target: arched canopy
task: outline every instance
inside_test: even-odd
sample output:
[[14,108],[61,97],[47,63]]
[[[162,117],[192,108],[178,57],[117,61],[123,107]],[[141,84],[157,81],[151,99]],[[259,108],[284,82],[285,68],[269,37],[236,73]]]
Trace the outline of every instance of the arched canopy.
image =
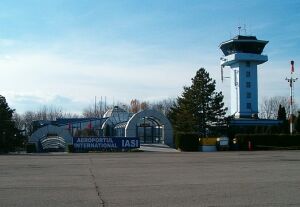
[[144,110],[133,115],[129,120],[126,125],[125,130],[125,136],[128,137],[132,137],[136,136],[136,128],[137,124],[141,119],[146,118],[152,119],[154,120],[164,127],[164,133],[163,135],[164,143],[170,146],[173,146],[173,133],[172,126],[169,120],[161,113],[155,110]]
[[40,138],[40,143],[42,147],[43,150],[55,150],[64,149],[66,148],[66,144],[65,140],[61,137],[57,136],[49,136],[45,137],[41,139]]
[[[49,125],[42,127],[37,130],[31,135],[29,139],[29,143],[33,143],[36,144],[37,150],[38,148],[39,143],[44,144],[46,147],[46,144],[51,143],[53,144],[53,141],[56,141],[58,145],[61,145],[61,143],[65,143],[65,145],[69,144],[73,144],[73,139],[71,135],[68,130],[61,127],[56,126],[52,125]],[[57,137],[54,139],[49,137],[53,137]]]

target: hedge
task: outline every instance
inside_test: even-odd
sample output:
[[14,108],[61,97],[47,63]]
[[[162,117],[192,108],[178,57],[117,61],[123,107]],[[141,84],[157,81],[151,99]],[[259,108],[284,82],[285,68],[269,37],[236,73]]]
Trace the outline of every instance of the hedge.
[[71,144],[70,143],[67,147],[67,149],[69,153],[73,153],[74,151],[74,146]]
[[262,146],[269,147],[293,147],[300,146],[300,135],[277,134],[276,134],[238,134],[235,136],[237,139],[237,141],[239,145],[242,149],[244,149],[248,147],[249,140],[254,148],[264,147]]
[[28,143],[26,146],[26,152],[29,153],[34,153],[38,150],[36,150],[36,145],[33,143]]
[[175,144],[176,148],[181,150],[184,151],[198,151],[199,143],[199,135],[194,133],[178,133],[175,138]]

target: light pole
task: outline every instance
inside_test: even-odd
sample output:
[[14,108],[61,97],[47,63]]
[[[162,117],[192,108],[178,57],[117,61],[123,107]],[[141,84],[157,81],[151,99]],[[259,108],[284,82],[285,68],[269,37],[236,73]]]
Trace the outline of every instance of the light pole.
[[290,110],[289,114],[290,128],[290,133],[292,136],[293,132],[293,110],[292,112],[293,108],[293,86],[295,81],[299,79],[297,78],[293,78],[294,68],[294,62],[292,59],[291,64],[291,74],[290,78],[286,78],[286,79],[289,83],[290,87]]

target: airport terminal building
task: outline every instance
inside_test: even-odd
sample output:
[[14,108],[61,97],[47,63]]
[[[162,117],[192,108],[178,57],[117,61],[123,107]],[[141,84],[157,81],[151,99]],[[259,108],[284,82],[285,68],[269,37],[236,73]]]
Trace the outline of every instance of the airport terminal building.
[[[138,139],[141,144],[145,143],[149,144],[154,143],[161,144],[165,144],[173,147],[173,131],[170,121],[161,113],[155,110],[144,110],[137,113],[130,113],[119,107],[115,106],[115,107],[107,111],[102,118],[61,118],[54,121],[35,121],[34,126],[35,130],[29,139],[29,143],[34,144],[38,152],[57,151],[67,151],[68,145],[76,145],[78,141],[87,140],[91,141],[90,145],[105,146],[111,145],[122,140],[122,144],[128,142],[132,144]],[[98,143],[92,143],[96,141]]]

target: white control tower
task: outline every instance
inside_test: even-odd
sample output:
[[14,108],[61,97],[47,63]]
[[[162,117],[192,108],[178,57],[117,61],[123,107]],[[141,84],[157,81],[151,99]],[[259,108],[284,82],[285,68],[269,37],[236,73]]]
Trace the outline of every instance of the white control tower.
[[268,41],[259,40],[254,36],[245,36],[239,35],[229,40],[224,42],[222,42],[219,46],[225,56],[221,58],[221,67],[222,71],[225,66],[229,66],[231,69],[231,73],[230,77],[231,81],[231,114],[236,118],[250,118],[257,117],[258,111],[258,88],[257,65],[258,65],[268,61],[268,57],[266,55],[262,55],[263,50]]

